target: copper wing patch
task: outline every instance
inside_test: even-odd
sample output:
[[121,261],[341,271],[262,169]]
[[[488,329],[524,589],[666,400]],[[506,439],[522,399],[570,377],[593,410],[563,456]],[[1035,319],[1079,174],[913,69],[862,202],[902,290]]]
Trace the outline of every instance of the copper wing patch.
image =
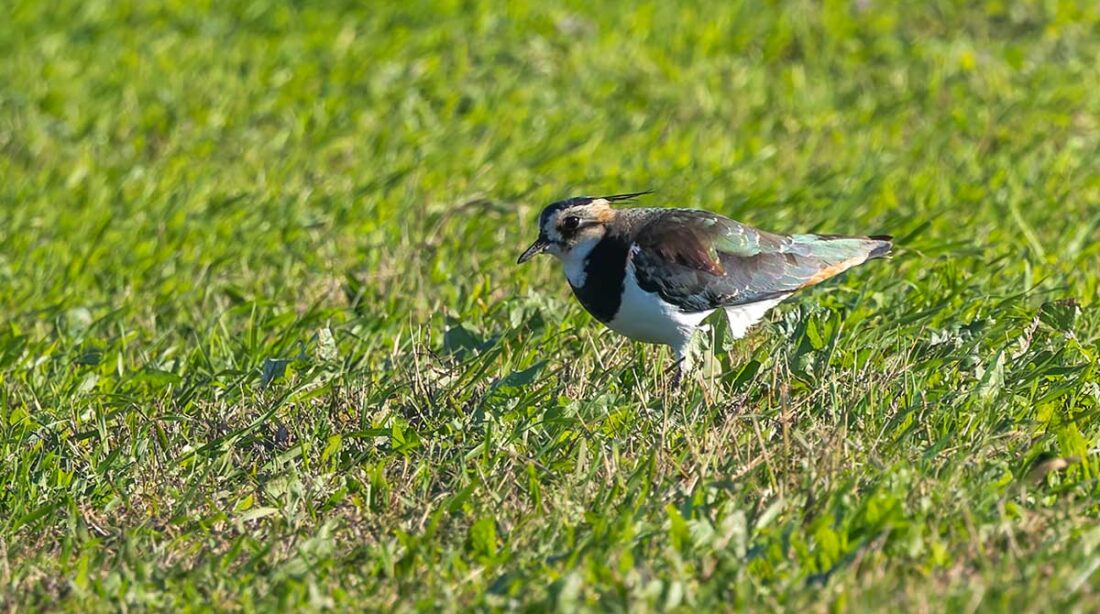
[[673,223],[669,224],[655,225],[639,235],[635,243],[640,249],[648,252],[658,259],[670,265],[678,265],[715,276],[725,275],[725,271],[708,237],[703,236],[702,230],[694,225]]

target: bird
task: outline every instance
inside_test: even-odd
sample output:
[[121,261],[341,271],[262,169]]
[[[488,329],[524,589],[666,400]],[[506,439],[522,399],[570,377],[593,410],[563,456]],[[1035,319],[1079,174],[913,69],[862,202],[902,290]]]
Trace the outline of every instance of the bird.
[[894,241],[889,235],[849,236],[821,234],[780,234],[761,230],[706,210],[686,208],[612,207],[612,203],[626,202],[651,192],[639,192],[604,196],[576,196],[553,202],[540,211],[538,237],[517,259],[519,265],[542,253],[550,254],[562,263],[565,277],[575,297],[592,316],[612,330],[636,341],[670,346],[675,356],[674,388],[690,370],[689,350],[693,337],[706,318],[719,309],[725,312],[733,339],[741,339],[770,310],[799,290],[814,286],[868,260],[889,255]]

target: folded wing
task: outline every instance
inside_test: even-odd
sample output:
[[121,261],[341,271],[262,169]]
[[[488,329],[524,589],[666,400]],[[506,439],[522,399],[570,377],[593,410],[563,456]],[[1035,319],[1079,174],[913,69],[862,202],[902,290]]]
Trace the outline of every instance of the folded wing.
[[886,255],[891,249],[890,236],[850,237],[826,235],[783,235],[765,232],[706,211],[688,210],[670,210],[640,230],[634,241],[632,259],[641,287],[690,312],[701,311],[727,306],[748,304],[782,297],[799,289],[819,283],[869,259]]

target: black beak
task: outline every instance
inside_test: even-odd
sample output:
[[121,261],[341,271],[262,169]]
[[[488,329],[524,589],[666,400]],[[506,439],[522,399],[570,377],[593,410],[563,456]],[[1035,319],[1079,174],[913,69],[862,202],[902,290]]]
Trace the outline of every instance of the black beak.
[[533,243],[523,253],[517,260],[517,264],[521,264],[527,261],[533,257],[545,251],[549,247],[550,243],[547,239],[540,237]]

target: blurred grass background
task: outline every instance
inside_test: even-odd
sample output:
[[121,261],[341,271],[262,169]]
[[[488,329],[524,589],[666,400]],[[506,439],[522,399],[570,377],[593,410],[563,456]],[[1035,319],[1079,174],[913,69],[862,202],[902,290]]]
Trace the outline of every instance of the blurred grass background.
[[[0,9],[0,597],[5,609],[541,608],[646,609],[1097,609],[1098,513],[1100,205],[1100,5],[1065,1],[887,3],[878,1],[637,3],[14,1]],[[560,271],[547,261],[520,269],[513,260],[534,236],[540,206],[565,196],[656,189],[644,203],[707,208],[771,230],[895,234],[901,246],[894,260],[874,263],[786,305],[744,343],[715,342],[719,373],[676,396],[663,387],[667,352],[607,335],[570,297]]]

